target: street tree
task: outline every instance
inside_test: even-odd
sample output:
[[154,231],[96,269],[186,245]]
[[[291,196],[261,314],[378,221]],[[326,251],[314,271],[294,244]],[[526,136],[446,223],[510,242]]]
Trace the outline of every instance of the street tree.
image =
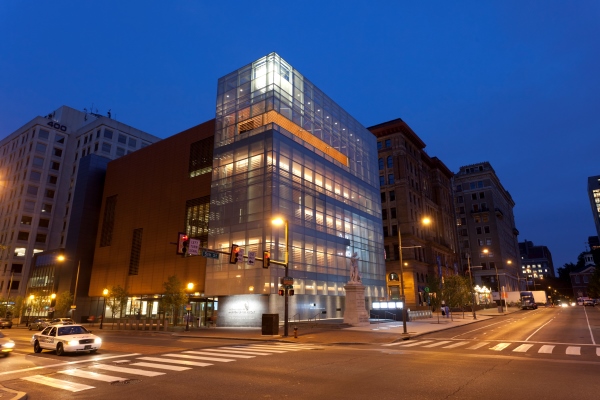
[[110,308],[113,318],[117,313],[120,319],[123,315],[123,310],[126,308],[129,296],[127,290],[123,288],[119,285],[110,288],[106,300],[106,305]]
[[161,310],[168,313],[170,312],[173,317],[174,324],[177,324],[180,308],[186,303],[188,298],[186,293],[184,284],[175,276],[170,276],[167,281],[162,284],[165,290],[159,303]]
[[65,291],[58,294],[56,298],[55,309],[55,316],[59,316],[66,317],[68,311],[73,303],[73,294],[69,291]]
[[594,272],[590,278],[587,290],[588,294],[589,297],[594,298],[600,298],[600,267],[598,266],[594,268]]
[[457,275],[446,276],[444,280],[443,291],[443,297],[450,308],[451,307],[457,307],[464,308],[465,305],[471,301],[471,292],[469,279],[463,276]]

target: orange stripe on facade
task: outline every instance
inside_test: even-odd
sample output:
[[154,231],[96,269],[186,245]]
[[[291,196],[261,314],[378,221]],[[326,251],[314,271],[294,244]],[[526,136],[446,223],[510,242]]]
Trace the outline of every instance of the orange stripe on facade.
[[272,110],[245,120],[238,123],[238,132],[241,133],[266,125],[270,123],[274,123],[290,132],[303,140],[346,166],[349,166],[349,161],[347,156],[330,146],[282,115],[277,112]]

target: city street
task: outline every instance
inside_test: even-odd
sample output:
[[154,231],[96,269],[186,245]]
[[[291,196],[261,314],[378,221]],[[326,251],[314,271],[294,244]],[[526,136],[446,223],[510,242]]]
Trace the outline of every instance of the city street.
[[84,399],[159,399],[185,397],[226,399],[231,398],[369,398],[398,399],[481,398],[492,399],[521,398],[534,388],[536,395],[549,399],[580,398],[597,398],[595,377],[600,373],[600,308],[581,307],[543,308],[533,311],[519,311],[506,315],[419,336],[408,341],[392,340],[380,344],[378,333],[364,331],[360,342],[342,344],[346,330],[324,333],[323,338],[332,336],[338,342],[314,342],[286,340],[240,340],[173,335],[169,333],[118,331],[91,329],[104,338],[103,348],[96,355],[74,354],[60,357],[49,351],[34,354],[28,342],[32,332],[19,327],[7,332],[17,343],[17,350],[6,359],[0,359],[0,381],[5,388],[27,393],[30,399],[61,399],[67,396]]

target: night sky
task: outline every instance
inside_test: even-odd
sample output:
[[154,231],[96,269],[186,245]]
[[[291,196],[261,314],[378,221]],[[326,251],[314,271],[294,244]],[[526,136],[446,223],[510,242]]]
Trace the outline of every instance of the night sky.
[[105,113],[110,109],[114,119],[163,138],[215,117],[216,79],[273,51],[280,55],[366,127],[401,117],[425,141],[427,154],[439,157],[454,173],[463,165],[489,161],[516,204],[514,209],[519,238],[550,247],[556,268],[575,260],[586,247],[587,236],[596,235],[587,190],[587,176],[600,175],[597,152],[600,147],[600,2],[596,0],[558,1],[334,1],[159,1],[1,0],[0,9],[0,139],[8,135],[38,115],[45,115],[63,105]]

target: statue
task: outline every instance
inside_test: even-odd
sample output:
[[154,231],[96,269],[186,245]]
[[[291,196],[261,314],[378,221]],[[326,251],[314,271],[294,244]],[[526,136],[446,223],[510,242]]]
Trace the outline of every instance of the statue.
[[361,284],[362,282],[361,276],[358,267],[358,262],[359,258],[356,251],[353,255],[351,258],[350,282],[348,283],[355,284]]

